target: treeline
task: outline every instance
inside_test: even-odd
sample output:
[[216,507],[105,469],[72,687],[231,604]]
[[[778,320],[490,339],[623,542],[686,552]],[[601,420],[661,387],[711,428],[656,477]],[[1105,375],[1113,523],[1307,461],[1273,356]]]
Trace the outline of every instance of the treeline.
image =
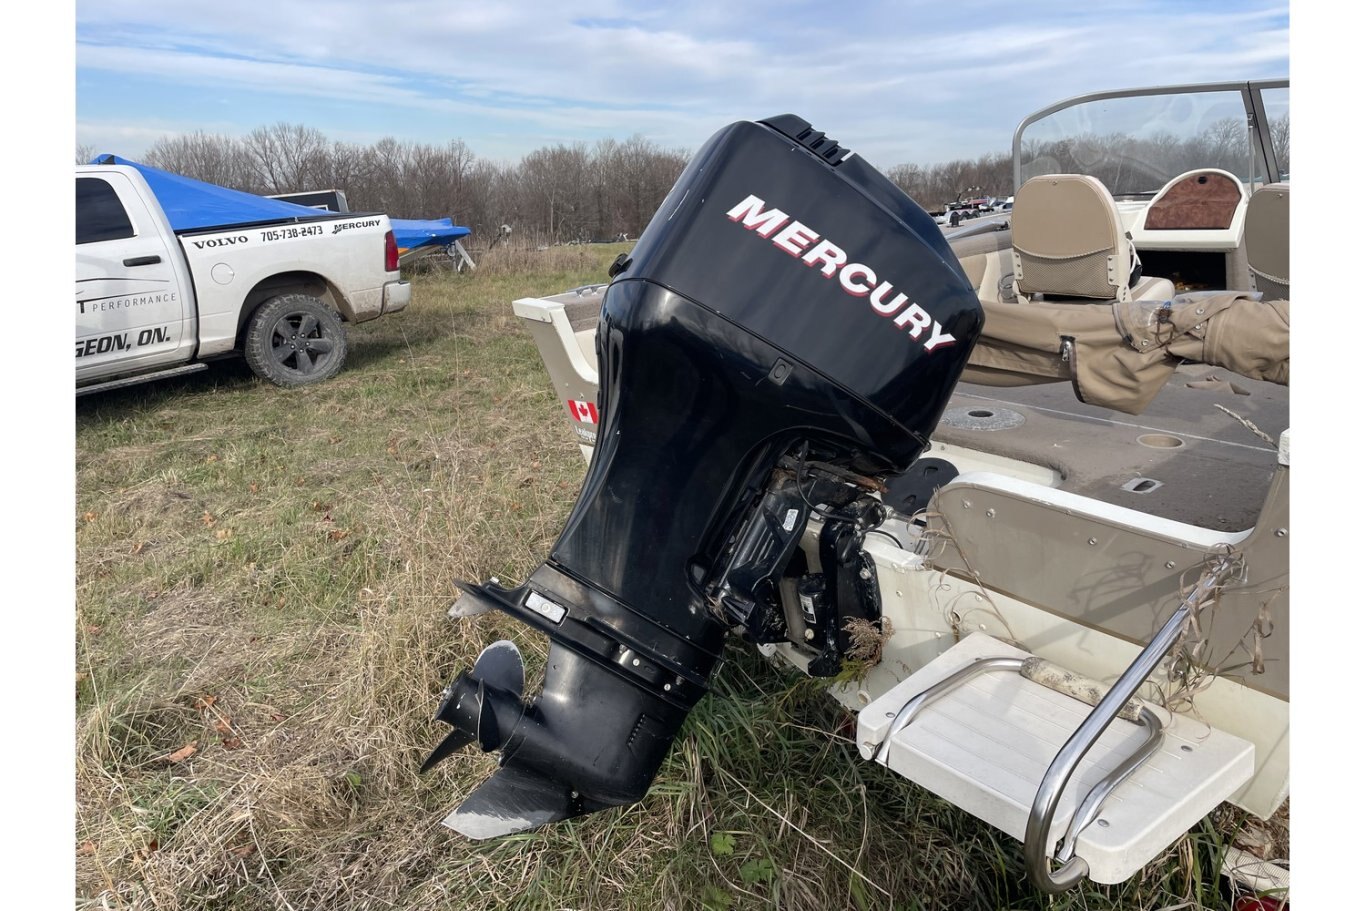
[[[200,132],[158,139],[143,157],[145,164],[209,182],[262,195],[325,189],[342,189],[353,211],[382,211],[394,217],[415,219],[449,217],[473,230],[476,244],[497,239],[502,225],[511,226],[514,237],[536,245],[638,236],[689,159],[688,151],[665,149],[641,137],[542,147],[511,165],[480,158],[460,139],[439,145],[383,139],[366,146],[330,140],[316,128],[283,123],[256,129],[241,138]],[[95,151],[81,149],[77,161],[89,161]]]
[[1002,197],[1010,195],[1013,184],[1012,159],[1009,153],[984,154],[975,160],[958,160],[930,166],[899,164],[886,169],[884,173],[901,189],[927,211],[938,212],[949,202],[978,197]]
[[[1182,138],[1170,133],[1159,133],[1140,138],[1120,132],[1107,135],[1084,134],[1051,141],[1026,141],[1021,151],[1022,179],[1056,172],[1094,175],[1116,194],[1158,191],[1170,178],[1196,168],[1221,168],[1245,180],[1254,166],[1246,123],[1237,117],[1218,120],[1193,137]],[[985,155],[974,161],[956,161],[926,168],[909,164],[895,165],[885,172],[903,190],[927,210],[936,211],[949,201],[976,196],[1009,196],[1014,190],[1013,160],[1010,154]],[[1273,149],[1282,172],[1289,174],[1290,132],[1288,114],[1269,123]],[[1278,180],[1281,175],[1270,175],[1270,180]]]
[[[332,141],[313,127],[281,123],[259,128],[240,138],[199,132],[159,139],[144,156],[147,164],[209,182],[263,195],[340,188],[355,211],[381,211],[400,218],[450,218],[473,229],[475,246],[491,244],[506,224],[517,240],[536,245],[638,237],[688,161],[688,150],[666,149],[640,136],[542,147],[512,165],[480,158],[460,139],[439,145],[383,139],[368,146]],[[1156,190],[1170,176],[1192,167],[1223,167],[1242,177],[1248,168],[1248,142],[1245,124],[1231,119],[1214,124],[1193,140],[1158,134],[1140,140],[1124,135],[1074,137],[1024,148],[1025,175],[1058,172],[1094,174],[1116,189]],[[1013,185],[1012,158],[1007,152],[928,166],[901,163],[885,170],[886,175],[922,207],[933,212],[960,198],[1010,195]],[[1283,168],[1289,170],[1289,117],[1273,124],[1273,137]],[[77,150],[77,163],[88,162],[97,151],[86,147]]]
[[[638,237],[690,158],[689,150],[667,149],[640,136],[542,147],[510,165],[479,157],[460,139],[441,145],[383,139],[367,146],[330,140],[316,128],[279,122],[238,137],[200,132],[160,138],[142,158],[147,164],[204,181],[263,195],[323,189],[342,189],[353,211],[381,211],[402,219],[450,217],[472,229],[476,245],[494,242],[503,224],[512,228],[513,237],[535,245]],[[935,210],[967,188],[981,188],[982,195],[1004,195],[1011,184],[1009,155],[992,155],[930,167],[898,164],[888,175],[924,207]],[[77,150],[77,163],[89,162],[97,150],[85,146]]]

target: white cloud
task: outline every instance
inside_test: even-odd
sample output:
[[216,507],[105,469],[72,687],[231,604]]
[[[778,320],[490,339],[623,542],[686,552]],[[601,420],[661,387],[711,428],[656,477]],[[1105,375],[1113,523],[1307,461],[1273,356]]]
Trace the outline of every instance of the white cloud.
[[176,50],[121,47],[83,43],[77,46],[77,65],[88,69],[129,73],[144,76],[158,76],[179,82],[222,88],[335,98],[382,103],[425,103],[430,100],[420,94],[402,88],[399,80],[343,69],[218,56]]

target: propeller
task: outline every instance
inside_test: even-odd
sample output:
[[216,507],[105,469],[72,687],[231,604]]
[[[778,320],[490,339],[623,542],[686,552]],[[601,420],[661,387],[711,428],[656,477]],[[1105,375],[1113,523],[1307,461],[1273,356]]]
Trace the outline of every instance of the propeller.
[[471,669],[460,674],[449,686],[434,719],[450,725],[453,729],[430,754],[419,771],[425,772],[460,749],[477,740],[483,752],[490,752],[506,742],[517,716],[513,715],[509,723],[500,724],[498,706],[503,705],[505,717],[513,706],[520,706],[525,677],[522,655],[514,643],[508,640],[501,640],[487,646],[480,654]]
[[[527,711],[521,700],[525,682],[524,661],[514,642],[502,640],[485,647],[469,670],[461,673],[450,685],[435,718],[453,728],[422,765],[423,773],[463,747],[475,742],[486,753],[506,745]],[[514,758],[505,753],[501,767],[446,818],[446,825],[472,839],[479,840],[515,833],[585,813],[585,801],[567,785],[509,761]]]
[[553,641],[548,652],[543,690],[532,704],[522,702],[525,677],[521,654],[511,642],[499,641],[486,648],[471,667],[454,678],[435,717],[452,729],[422,765],[424,772],[463,747],[476,743],[483,752],[500,751],[499,768],[444,820],[447,826],[473,840],[495,838],[642,799],[686,712],[660,701],[633,683]]

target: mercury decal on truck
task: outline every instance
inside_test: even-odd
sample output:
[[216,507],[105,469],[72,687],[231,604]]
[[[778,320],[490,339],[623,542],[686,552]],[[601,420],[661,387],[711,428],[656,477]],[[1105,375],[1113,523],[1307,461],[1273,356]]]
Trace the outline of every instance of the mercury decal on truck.
[[908,303],[908,296],[901,292],[888,299],[895,289],[889,281],[880,281],[874,269],[862,263],[850,261],[846,251],[778,208],[766,209],[765,201],[751,194],[727,212],[729,219],[760,236],[771,240],[774,246],[810,267],[818,267],[826,279],[837,276],[840,287],[852,297],[869,297],[869,305],[879,316],[892,318],[895,327],[906,331],[912,340],[922,341],[926,353],[956,343],[955,336],[943,331],[943,326],[915,302]]
[[159,327],[154,329],[144,329],[138,333],[135,343],[130,343],[128,332],[117,333],[76,341],[75,357],[79,358],[108,353],[112,351],[128,350],[137,347],[171,341],[171,331],[169,327]]
[[334,225],[332,233],[334,235],[343,231],[361,228],[374,227],[380,225],[380,220],[377,218],[361,221],[351,222]]

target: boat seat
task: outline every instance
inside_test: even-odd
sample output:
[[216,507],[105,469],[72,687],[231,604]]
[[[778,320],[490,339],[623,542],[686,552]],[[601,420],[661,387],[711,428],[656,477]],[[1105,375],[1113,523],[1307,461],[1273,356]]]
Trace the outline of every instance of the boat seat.
[[1112,196],[1098,179],[1084,175],[1059,174],[1033,177],[1017,190],[1012,219],[1013,265],[1017,290],[1022,300],[1041,299],[1051,301],[1169,300],[1176,294],[1172,281],[1160,278],[1142,278],[1135,250],[1126,232]]
[[1289,183],[1275,183],[1261,187],[1254,192],[1249,202],[1245,223],[1245,233],[1248,263],[1254,288],[1263,293],[1266,299],[1289,299]]

